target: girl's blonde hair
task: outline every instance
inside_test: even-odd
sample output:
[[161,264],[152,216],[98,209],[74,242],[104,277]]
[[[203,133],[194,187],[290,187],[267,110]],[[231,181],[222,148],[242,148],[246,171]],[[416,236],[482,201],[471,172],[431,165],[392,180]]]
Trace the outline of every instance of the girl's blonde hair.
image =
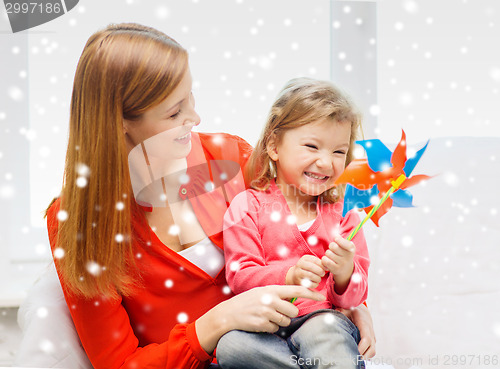
[[[251,179],[251,187],[260,190],[266,190],[270,182],[276,175],[276,164],[269,156],[267,150],[270,140],[273,136],[277,145],[287,130],[299,127],[321,119],[329,118],[337,122],[349,122],[351,127],[350,145],[346,159],[346,166],[352,161],[354,143],[361,134],[361,115],[348,96],[328,81],[322,81],[309,78],[297,78],[289,81],[279,94],[275,102],[272,106],[263,130],[249,161],[246,171],[247,178]],[[325,202],[336,202],[343,194],[344,187],[333,188],[320,195]]]
[[[144,112],[162,102],[177,87],[188,67],[188,53],[175,40],[155,29],[136,24],[127,23],[111,25],[90,37],[80,57],[75,76],[71,103],[69,136],[60,208],[67,212],[67,220],[59,222],[57,247],[64,249],[64,256],[57,261],[64,283],[72,293],[88,297],[101,295],[113,298],[129,294],[137,283],[138,274],[135,267],[132,246],[133,231],[131,223],[133,212],[140,211],[133,198],[123,126],[123,118],[134,121],[140,120]],[[87,181],[86,187],[79,187],[76,180],[83,175]]]

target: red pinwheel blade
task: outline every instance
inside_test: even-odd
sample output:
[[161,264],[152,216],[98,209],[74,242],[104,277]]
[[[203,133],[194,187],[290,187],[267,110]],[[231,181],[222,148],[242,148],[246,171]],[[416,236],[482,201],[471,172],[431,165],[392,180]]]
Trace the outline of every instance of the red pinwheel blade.
[[[372,216],[371,218],[370,218],[377,227],[379,227],[379,219],[389,211],[393,204],[393,200],[389,197]],[[364,209],[367,214],[368,214],[373,207],[374,206],[370,206],[370,207]]]
[[400,187],[400,189],[405,189],[415,185],[421,182],[422,181],[430,179],[432,177],[425,175],[415,175],[411,177],[407,179],[406,179]]
[[406,135],[403,129],[401,139],[394,151],[391,158],[391,162],[393,166],[393,168],[399,171],[402,171],[405,165],[407,159],[406,152]]

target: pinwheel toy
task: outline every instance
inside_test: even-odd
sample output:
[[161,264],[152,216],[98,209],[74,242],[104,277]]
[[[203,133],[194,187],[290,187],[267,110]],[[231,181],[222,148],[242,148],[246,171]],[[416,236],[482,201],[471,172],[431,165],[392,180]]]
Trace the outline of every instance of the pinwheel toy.
[[370,219],[378,226],[378,221],[392,206],[401,207],[413,207],[411,193],[405,189],[431,177],[424,175],[418,175],[410,176],[413,170],[427,148],[428,142],[411,158],[407,158],[406,143],[406,136],[403,129],[401,140],[392,153],[379,139],[357,141],[366,151],[367,159],[354,159],[336,181],[336,185],[346,184],[344,202],[343,217],[350,210],[355,208],[364,209],[367,214],[363,220],[351,233],[347,239],[351,240],[365,223]]

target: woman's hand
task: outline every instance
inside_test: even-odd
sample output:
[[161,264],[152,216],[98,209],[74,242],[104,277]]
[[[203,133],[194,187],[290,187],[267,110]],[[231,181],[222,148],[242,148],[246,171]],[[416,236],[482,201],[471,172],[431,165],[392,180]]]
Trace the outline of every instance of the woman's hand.
[[304,255],[297,261],[296,265],[292,266],[288,271],[286,275],[286,285],[301,285],[308,288],[313,289],[317,287],[321,281],[321,279],[325,274],[325,270],[322,264],[321,259],[313,255]]
[[196,321],[196,330],[200,344],[206,352],[211,353],[215,348],[220,337],[229,331],[235,329],[253,332],[276,332],[280,326],[288,326],[292,318],[297,316],[298,308],[288,301],[294,297],[298,297],[321,301],[325,300],[324,296],[318,292],[310,290],[301,286],[281,286],[276,285],[255,288],[240,294],[219,304],[205,314]]
[[358,345],[358,349],[360,353],[364,359],[369,359],[375,356],[376,352],[376,347],[375,349],[376,342],[375,331],[374,331],[372,318],[368,308],[363,304],[349,310],[343,309],[337,309],[349,318],[358,328],[360,332],[361,339]]

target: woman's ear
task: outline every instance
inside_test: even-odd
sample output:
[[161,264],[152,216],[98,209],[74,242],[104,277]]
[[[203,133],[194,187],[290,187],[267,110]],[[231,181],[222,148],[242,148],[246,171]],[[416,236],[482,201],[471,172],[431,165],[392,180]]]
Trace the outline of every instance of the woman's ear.
[[268,141],[268,143],[266,147],[266,150],[269,157],[274,161],[278,161],[278,159],[277,140],[276,134],[273,133]]
[[125,143],[129,152],[133,149],[135,145],[132,140],[132,138],[129,133],[129,130],[131,126],[130,124],[131,122],[125,119],[123,119],[122,125],[122,129],[124,137]]
[[122,124],[123,133],[126,135],[128,133],[129,121],[127,119],[123,119]]

